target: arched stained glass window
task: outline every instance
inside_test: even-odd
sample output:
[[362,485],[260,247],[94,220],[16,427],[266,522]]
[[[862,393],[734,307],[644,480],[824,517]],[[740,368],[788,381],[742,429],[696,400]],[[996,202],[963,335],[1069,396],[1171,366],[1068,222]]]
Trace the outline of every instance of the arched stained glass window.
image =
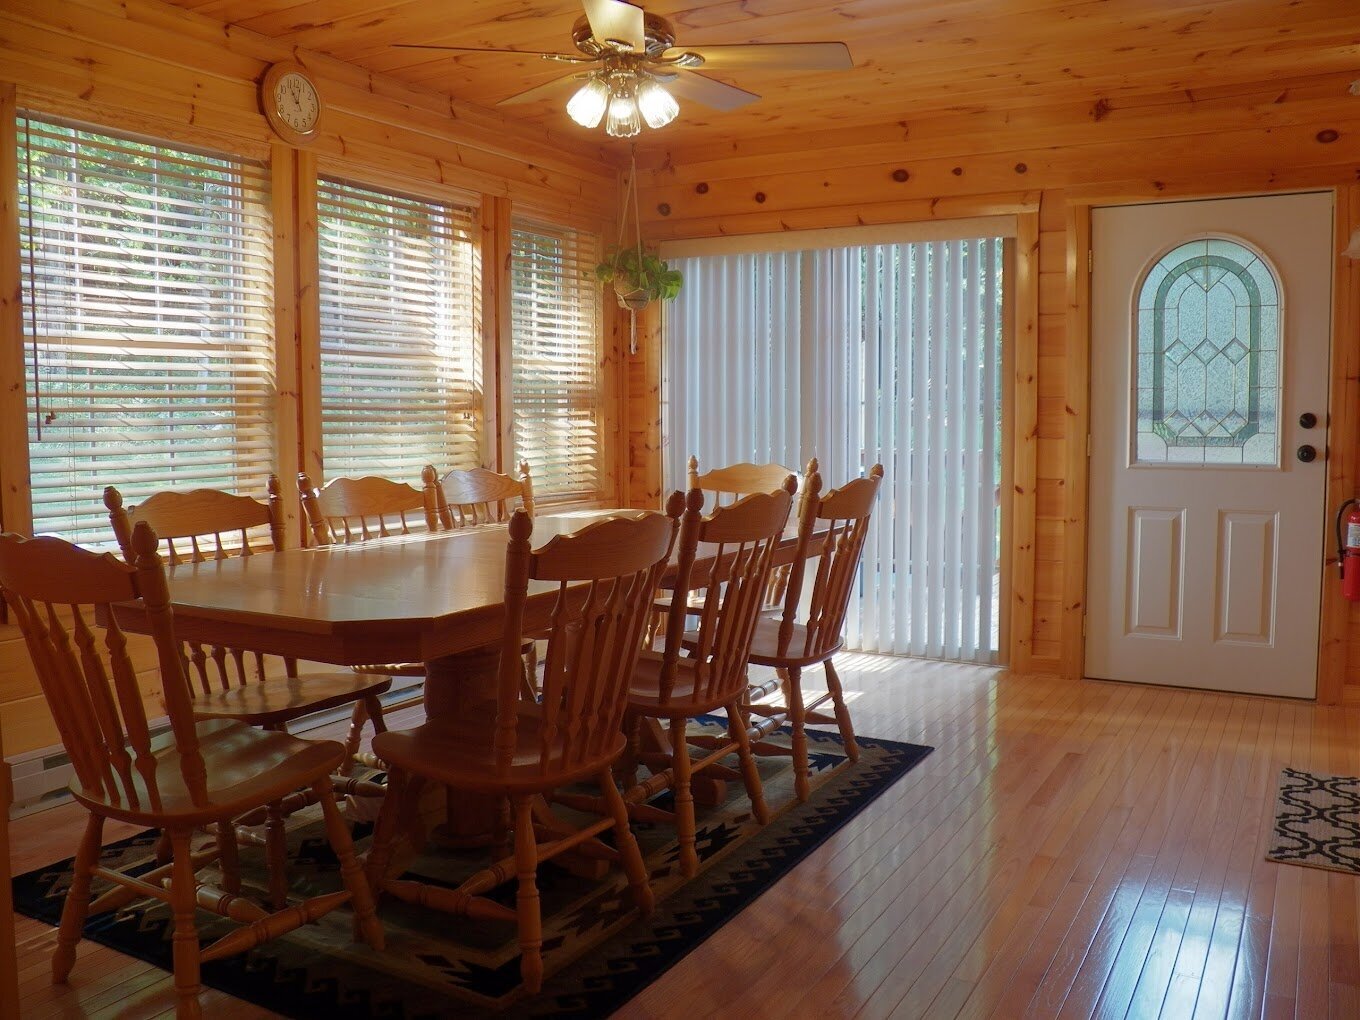
[[1150,269],[1138,293],[1135,324],[1137,329],[1135,463],[1278,464],[1278,411],[1280,368],[1279,289],[1273,271],[1255,251],[1240,242],[1222,237],[1190,241],[1171,250]]

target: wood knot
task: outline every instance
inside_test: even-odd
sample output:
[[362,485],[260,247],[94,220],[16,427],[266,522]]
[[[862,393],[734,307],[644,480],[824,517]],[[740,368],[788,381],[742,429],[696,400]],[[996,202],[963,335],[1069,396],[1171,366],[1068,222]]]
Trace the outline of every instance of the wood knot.
[[766,200],[766,196],[764,192],[756,192],[754,196],[754,200],[758,203],[764,203]]
[[962,167],[956,166],[950,172],[955,176],[962,176],[964,171]]
[[1020,162],[1015,165],[1014,169],[1017,174],[1025,174],[1028,170],[1027,164]]
[[663,216],[669,216],[671,213],[671,206],[667,203],[660,203],[657,207],[658,213]]
[[899,168],[893,171],[891,176],[894,181],[898,183],[903,183],[909,180],[910,176],[909,172],[905,169]]
[[706,194],[709,190],[709,186],[707,182],[700,182],[694,187],[697,194]]
[[1329,144],[1338,140],[1340,136],[1339,132],[1334,129],[1325,129],[1318,132],[1315,139],[1320,143],[1325,144]]

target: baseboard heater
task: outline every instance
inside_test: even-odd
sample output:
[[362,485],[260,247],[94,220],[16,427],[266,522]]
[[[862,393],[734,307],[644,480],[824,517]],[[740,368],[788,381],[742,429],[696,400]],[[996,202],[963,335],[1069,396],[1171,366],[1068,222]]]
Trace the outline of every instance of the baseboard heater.
[[[66,751],[58,746],[13,755],[8,758],[13,786],[13,805],[10,814],[13,819],[52,807],[71,799],[68,786],[74,772]],[[379,697],[385,710],[394,710],[417,700],[424,682],[418,677],[394,677],[392,688]],[[341,706],[300,719],[290,731],[295,735],[303,736],[350,718],[353,709],[349,706]],[[164,717],[150,722],[152,739],[169,731],[169,721]]]

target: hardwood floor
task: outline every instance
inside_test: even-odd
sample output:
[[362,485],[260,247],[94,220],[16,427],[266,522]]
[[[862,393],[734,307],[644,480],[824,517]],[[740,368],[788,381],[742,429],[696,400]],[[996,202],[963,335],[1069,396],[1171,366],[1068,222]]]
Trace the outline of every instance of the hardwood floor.
[[[1019,675],[997,670],[862,655],[838,659],[859,733],[932,744],[937,751],[771,890],[630,1003],[620,1016],[873,1017],[1360,1017],[1360,881],[1351,876],[1264,861],[1278,771],[1283,765],[1360,774],[1360,710],[1265,699]],[[173,1003],[167,976],[86,942],[68,989],[50,986],[47,967],[54,932],[21,918],[18,955],[25,1017],[170,1016]],[[73,808],[61,807],[14,822],[14,869],[19,872],[71,853],[82,823]],[[217,996],[205,999],[205,1012],[240,1020],[269,1015]]]

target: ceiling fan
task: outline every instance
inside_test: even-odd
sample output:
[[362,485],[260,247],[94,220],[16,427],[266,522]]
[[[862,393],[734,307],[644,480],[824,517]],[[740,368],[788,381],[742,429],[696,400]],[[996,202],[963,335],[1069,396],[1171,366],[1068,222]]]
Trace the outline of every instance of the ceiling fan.
[[585,13],[573,26],[572,40],[579,53],[567,53],[426,44],[394,44],[403,48],[531,55],[577,67],[573,72],[503,99],[497,105],[526,104],[577,86],[566,110],[583,127],[594,128],[604,121],[608,135],[628,138],[639,133],[643,122],[654,129],[666,125],[678,114],[677,96],[722,111],[733,110],[760,99],[758,95],[695,72],[699,68],[772,71],[843,70],[854,66],[845,42],[725,44],[677,48],[673,27],[667,20],[621,0],[581,0]]

